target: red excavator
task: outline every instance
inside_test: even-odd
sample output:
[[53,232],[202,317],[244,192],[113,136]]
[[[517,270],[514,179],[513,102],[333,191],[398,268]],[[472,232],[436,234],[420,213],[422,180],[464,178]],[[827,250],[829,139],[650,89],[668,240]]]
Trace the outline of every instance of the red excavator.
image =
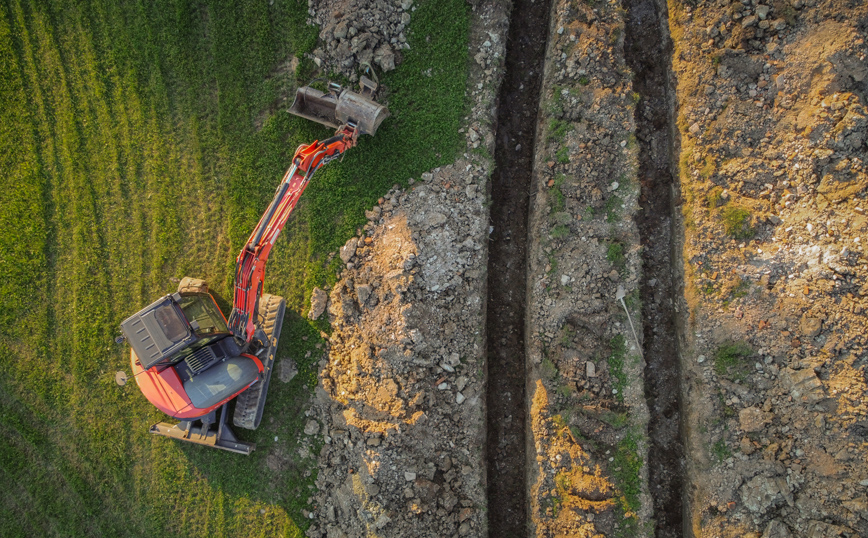
[[319,167],[342,156],[345,151],[355,146],[360,134],[374,135],[380,124],[390,113],[373,99],[378,85],[363,75],[358,93],[330,82],[325,93],[310,87],[299,88],[289,113],[338,129],[333,137],[298,148],[273,200],[246,242],[236,260],[233,309],[227,321],[203,280],[186,277],[181,280],[176,293],[164,296],[128,318],[121,325],[123,339],[130,343],[133,375],[146,398],[159,409],[180,422],[176,424],[158,423],[150,428],[151,433],[249,455],[256,445],[239,440],[226,422],[229,402],[235,398],[233,422],[238,427],[256,430],[261,420],[285,309],[285,299],[262,293],[265,266],[273,245],[304,190]]

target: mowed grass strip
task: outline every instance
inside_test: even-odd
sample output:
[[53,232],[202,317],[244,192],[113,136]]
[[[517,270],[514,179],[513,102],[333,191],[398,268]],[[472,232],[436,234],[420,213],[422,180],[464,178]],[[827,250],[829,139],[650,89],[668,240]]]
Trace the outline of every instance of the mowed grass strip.
[[302,513],[312,492],[317,445],[300,452],[298,440],[322,351],[320,332],[327,325],[310,323],[302,316],[312,286],[333,283],[338,265],[328,256],[364,223],[363,211],[390,187],[453,159],[462,142],[457,130],[466,111],[464,93],[467,63],[468,7],[459,0],[434,0],[418,4],[408,33],[411,47],[399,69],[382,77],[392,115],[374,139],[365,138],[341,163],[332,163],[317,175],[274,251],[265,290],[286,296],[291,305],[278,356],[294,358],[301,372],[290,384],[272,383],[265,419],[258,432],[239,432],[259,445],[249,459],[148,435],[148,424],[167,419],[144,399],[133,382],[118,388],[113,373],[128,368],[128,351],[112,344],[121,320],[175,286],[171,279],[187,275],[207,278],[228,314],[234,257],[269,201],[297,145],[331,135],[326,129],[285,114],[281,104],[299,82],[281,66],[314,48],[318,29],[306,26],[307,3],[295,0],[223,2],[160,1],[128,3],[95,0],[72,3],[8,1],[0,9],[0,315],[0,482],[6,493],[0,503],[0,536],[301,536],[309,523]]

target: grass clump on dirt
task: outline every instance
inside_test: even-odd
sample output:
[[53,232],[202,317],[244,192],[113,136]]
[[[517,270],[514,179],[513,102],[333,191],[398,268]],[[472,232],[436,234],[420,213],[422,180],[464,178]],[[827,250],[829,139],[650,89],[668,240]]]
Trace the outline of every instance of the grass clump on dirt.
[[618,196],[613,194],[606,201],[605,206],[606,218],[606,222],[613,223],[618,221],[618,211],[623,204],[623,200]]
[[623,335],[617,334],[610,341],[610,346],[611,350],[607,360],[609,368],[609,372],[613,379],[612,383],[615,390],[617,390],[616,397],[619,401],[623,401],[624,397],[624,389],[627,383],[627,377],[624,368],[627,354],[626,341]]
[[752,349],[747,343],[741,342],[728,342],[719,347],[714,356],[714,370],[719,375],[739,379],[743,379],[748,373],[749,359],[753,353]]
[[452,160],[464,143],[458,132],[465,108],[469,7],[460,0],[432,0],[418,5],[406,34],[412,47],[404,53],[404,63],[381,79],[392,114],[373,139],[365,136],[341,163],[331,163],[316,175],[272,253],[264,291],[286,297],[289,306],[278,356],[294,358],[300,373],[289,383],[271,382],[263,423],[257,432],[235,431],[258,448],[249,458],[149,435],[148,425],[168,419],[145,400],[134,383],[116,386],[113,373],[129,369],[129,350],[113,344],[121,320],[178,285],[171,280],[187,275],[207,279],[223,311],[229,313],[235,256],[269,203],[297,145],[330,136],[329,129],[286,114],[282,104],[313,67],[303,59],[295,72],[283,67],[314,49],[319,29],[306,25],[308,5],[300,0],[216,2],[117,2],[98,0],[68,4],[11,1],[0,8],[0,160],[2,191],[0,198],[0,362],[0,484],[14,502],[0,504],[0,536],[196,536],[209,535],[302,537],[310,522],[303,514],[315,480],[316,440],[299,453],[306,405],[315,385],[324,324],[311,324],[303,316],[311,288],[333,282],[337,262],[328,256],[365,222],[364,211],[392,186]]
[[755,230],[750,226],[751,215],[750,211],[742,207],[736,206],[726,206],[721,212],[724,225],[725,233],[729,236],[735,239],[751,239],[755,234]]
[[641,507],[640,497],[641,491],[641,471],[643,462],[638,452],[638,438],[636,434],[631,432],[626,434],[618,443],[614,454],[613,467],[613,474],[616,486],[619,492],[619,504],[626,517],[634,519],[636,514]]
[[707,204],[709,209],[715,209],[721,206],[723,202],[723,189],[719,186],[711,189],[707,196]]
[[730,450],[727,446],[725,441],[722,439],[714,443],[711,448],[712,454],[715,459],[718,463],[721,463],[733,455]]
[[557,119],[552,119],[549,124],[548,128],[547,139],[548,142],[562,142],[566,136],[567,133],[571,130],[571,126],[569,122],[564,121]]
[[570,230],[568,226],[563,224],[556,224],[552,229],[550,234],[552,238],[557,239],[564,239],[570,235]]
[[612,240],[607,244],[606,258],[613,266],[620,270],[621,270],[625,267],[626,263],[625,245],[620,241],[616,240]]

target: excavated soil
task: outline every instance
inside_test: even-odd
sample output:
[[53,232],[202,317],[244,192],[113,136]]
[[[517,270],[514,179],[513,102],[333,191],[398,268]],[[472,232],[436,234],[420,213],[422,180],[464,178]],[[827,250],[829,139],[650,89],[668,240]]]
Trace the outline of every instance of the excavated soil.
[[866,324],[868,260],[863,249],[866,235],[866,128],[868,7],[864,2],[795,0],[787,1],[670,3],[670,20],[675,46],[673,66],[677,82],[680,176],[683,200],[685,301],[678,307],[685,315],[682,360],[687,458],[688,528],[695,536],[764,538],[868,536],[868,438],[866,434]]
[[[591,2],[516,3],[510,37],[507,7],[492,0],[473,3],[472,69],[468,83],[467,151],[461,159],[389,191],[368,213],[369,223],[339,253],[346,267],[334,289],[315,292],[316,313],[328,312],[333,327],[305,434],[323,442],[309,537],[341,538],[369,536],[500,536],[579,537],[666,536],[801,538],[868,536],[868,383],[866,207],[868,136],[868,5],[850,0],[723,0]],[[312,3],[312,17],[324,27],[318,63],[338,69],[367,58],[384,68],[400,61],[401,33],[413,14],[411,0],[350,10],[348,0]],[[537,68],[535,47],[545,45],[543,65]]]

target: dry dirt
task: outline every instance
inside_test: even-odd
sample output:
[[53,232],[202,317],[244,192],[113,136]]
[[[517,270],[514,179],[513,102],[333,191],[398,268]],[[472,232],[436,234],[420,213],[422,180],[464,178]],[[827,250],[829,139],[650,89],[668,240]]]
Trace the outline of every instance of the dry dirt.
[[866,117],[868,8],[863,2],[795,0],[760,3],[701,2],[671,5],[670,19],[676,48],[673,65],[678,85],[678,117],[685,240],[683,253],[685,288],[682,362],[687,420],[689,520],[694,535],[768,538],[868,536],[866,412],[866,276],[868,269],[863,244],[866,238]]
[[[866,168],[868,73],[868,9],[862,1],[833,0],[617,2],[552,0],[537,116],[523,105],[525,129],[505,125],[512,97],[495,97],[522,61],[505,61],[508,40],[509,6],[493,0],[473,3],[472,66],[467,88],[472,110],[466,121],[467,153],[455,163],[412,179],[407,189],[393,189],[368,213],[369,224],[338,253],[347,266],[334,289],[318,291],[313,302],[334,327],[305,434],[323,440],[310,537],[415,536],[506,536],[506,521],[515,536],[564,537],[677,536],[779,538],[868,536],[868,426],[865,379],[868,290]],[[354,12],[349,2],[312,2],[312,16],[324,28],[318,62],[333,68],[364,60],[400,62],[400,33],[412,15],[412,2],[375,3]],[[497,151],[519,154],[534,150],[525,228],[493,225],[492,200],[513,204],[491,193]],[[486,287],[494,285],[503,296],[524,296],[524,329],[491,330],[491,308],[507,304]],[[496,249],[526,257],[526,283],[490,279],[505,266]],[[516,392],[500,388],[503,375],[525,384],[515,412]],[[503,502],[521,482],[526,500]],[[491,364],[519,357],[505,374]],[[512,309],[493,319],[521,320]],[[527,245],[516,247],[515,234],[526,234]],[[511,209],[506,218],[521,219],[523,209]],[[293,375],[290,362],[280,376]]]

